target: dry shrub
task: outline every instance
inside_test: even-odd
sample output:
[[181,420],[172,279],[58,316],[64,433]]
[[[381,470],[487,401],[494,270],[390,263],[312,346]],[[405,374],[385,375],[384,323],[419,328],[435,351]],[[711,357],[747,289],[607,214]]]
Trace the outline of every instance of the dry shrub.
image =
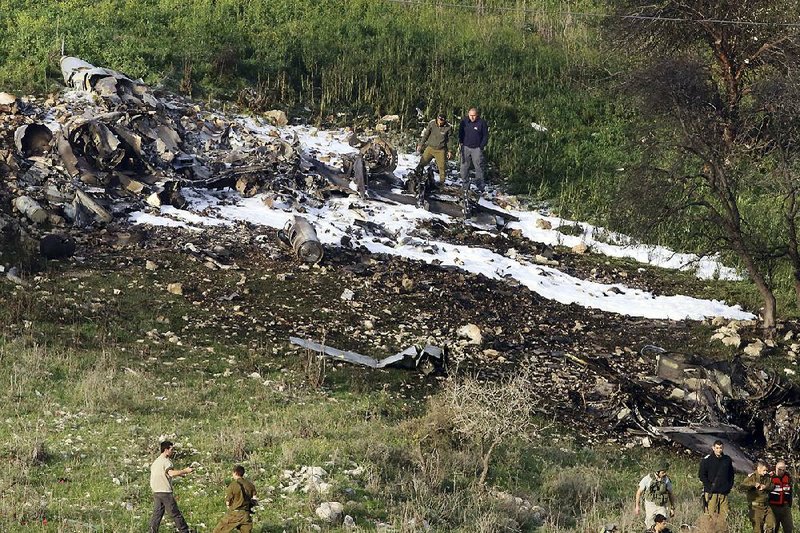
[[545,496],[552,501],[551,514],[556,521],[560,521],[560,517],[564,517],[571,521],[575,517],[586,515],[596,508],[600,500],[603,472],[597,468],[580,465],[569,467],[564,467],[556,469],[553,476],[544,479],[542,489]]
[[478,484],[482,486],[486,480],[493,452],[500,446],[512,439],[529,440],[535,427],[534,414],[539,401],[539,392],[535,390],[531,369],[526,368],[511,376],[492,382],[482,382],[475,378],[451,378],[445,385],[443,394],[452,412],[452,422],[454,430],[468,441],[476,445],[480,450],[482,466]]

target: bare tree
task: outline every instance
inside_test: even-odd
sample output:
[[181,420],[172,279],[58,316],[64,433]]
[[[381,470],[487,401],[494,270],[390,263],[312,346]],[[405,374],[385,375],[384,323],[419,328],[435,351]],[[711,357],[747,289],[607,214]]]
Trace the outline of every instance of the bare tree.
[[[652,208],[659,200],[661,217],[690,213],[707,232],[707,242],[718,249],[735,253],[763,298],[763,325],[769,332],[775,329],[776,303],[768,273],[768,265],[789,252],[785,235],[796,228],[796,187],[787,187],[782,201],[788,217],[785,232],[762,224],[756,209],[751,209],[751,202],[774,193],[776,188],[764,190],[765,178],[784,178],[792,166],[787,159],[782,166],[776,163],[792,153],[786,147],[795,145],[784,137],[790,129],[777,127],[773,116],[779,110],[763,99],[770,91],[757,91],[757,86],[783,80],[791,84],[789,76],[800,63],[797,28],[787,23],[799,21],[800,7],[797,2],[766,0],[708,0],[662,1],[624,0],[611,3],[620,17],[608,25],[606,35],[618,50],[623,48],[635,64],[634,73],[624,84],[639,104],[649,132],[641,138],[646,158],[635,177],[636,198]],[[796,264],[800,268],[800,252]]]
[[517,438],[525,440],[529,439],[535,426],[534,414],[538,399],[543,394],[536,390],[530,371],[524,370],[512,376],[498,381],[484,383],[475,378],[451,378],[443,390],[448,403],[453,412],[453,424],[455,431],[479,447],[482,459],[482,468],[478,484],[484,487],[493,451],[510,439]]

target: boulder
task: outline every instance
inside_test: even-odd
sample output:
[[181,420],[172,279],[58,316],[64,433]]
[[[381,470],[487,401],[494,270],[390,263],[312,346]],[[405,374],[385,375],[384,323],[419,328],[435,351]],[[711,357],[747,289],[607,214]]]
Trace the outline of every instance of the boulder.
[[339,502],[324,502],[318,506],[315,512],[320,519],[328,523],[337,524],[342,522],[344,506]]

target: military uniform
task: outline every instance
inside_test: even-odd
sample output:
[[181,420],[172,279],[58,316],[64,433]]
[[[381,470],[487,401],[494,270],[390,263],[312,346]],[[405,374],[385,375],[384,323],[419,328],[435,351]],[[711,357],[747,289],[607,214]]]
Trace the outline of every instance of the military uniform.
[[[746,477],[740,484],[739,488],[746,493],[749,506],[749,515],[754,533],[772,533],[775,526],[775,521],[773,512],[769,502],[769,496],[774,487],[770,474],[759,475],[756,471]],[[757,489],[755,485],[764,485],[763,489]]]
[[424,147],[421,159],[415,170],[415,174],[421,174],[426,165],[435,158],[439,173],[439,183],[444,184],[446,175],[446,164],[448,147],[452,126],[445,120],[443,125],[439,125],[437,120],[431,120],[423,131],[420,143]]
[[660,480],[655,472],[646,476],[640,481],[639,486],[644,496],[645,524],[646,528],[651,528],[654,524],[654,519],[657,514],[661,514],[665,516],[670,516],[667,507],[670,501],[669,497],[672,490],[672,483],[668,476],[664,475]]
[[771,476],[773,487],[769,495],[769,504],[775,517],[775,533],[781,530],[785,533],[793,533],[793,522],[791,509],[792,499],[792,489],[793,481],[789,473],[785,473],[779,477],[776,473]]
[[227,533],[237,530],[243,533],[252,533],[252,520],[251,515],[253,504],[253,497],[256,491],[255,486],[248,480],[243,478],[233,479],[227,488],[225,499],[228,504],[228,510],[220,522],[215,528],[213,533]]
[[713,515],[719,515],[722,520],[726,520],[729,510],[728,495],[734,484],[734,471],[731,458],[726,453],[718,457],[713,453],[705,456],[701,461],[698,476],[703,484],[703,495],[706,512]]

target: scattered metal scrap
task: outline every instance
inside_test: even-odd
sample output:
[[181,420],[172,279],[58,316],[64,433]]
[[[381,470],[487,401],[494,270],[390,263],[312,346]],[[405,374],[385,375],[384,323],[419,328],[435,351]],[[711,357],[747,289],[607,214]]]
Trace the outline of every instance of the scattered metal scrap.
[[65,56],[61,58],[60,64],[64,81],[67,86],[86,91],[91,91],[114,104],[122,104],[138,106],[148,105],[154,107],[158,106],[158,100],[150,93],[148,88],[142,80],[133,80],[121,73],[110,69],[97,67],[79,58]]
[[348,362],[377,369],[384,368],[389,366],[408,369],[418,369],[426,373],[445,370],[445,353],[442,348],[430,345],[409,347],[398,353],[379,360],[372,357],[363,355],[350,351],[344,351],[311,341],[295,337],[290,337],[291,343],[319,353],[329,358]]
[[655,371],[653,376],[644,376],[638,379],[618,374],[601,359],[578,360],[596,372],[618,384],[617,407],[608,415],[619,424],[641,434],[667,438],[701,453],[707,453],[713,441],[719,438],[729,444],[730,453],[735,459],[737,469],[743,471],[752,470],[752,464],[736,444],[766,443],[771,448],[791,450],[796,448],[800,442],[800,387],[771,371],[750,366],[740,359],[717,361],[695,355],[670,352],[656,346],[645,346],[641,353],[645,356],[655,356]]

